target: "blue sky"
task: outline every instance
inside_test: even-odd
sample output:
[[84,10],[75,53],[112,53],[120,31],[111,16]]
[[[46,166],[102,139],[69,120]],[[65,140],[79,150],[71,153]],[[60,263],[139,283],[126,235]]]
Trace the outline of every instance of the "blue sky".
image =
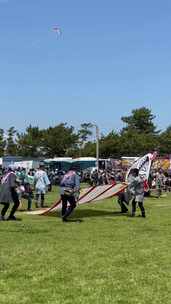
[[[144,106],[151,108],[156,117],[156,123],[161,130],[171,124],[171,5],[171,1],[138,0],[89,0],[85,1],[81,0],[0,0],[0,102],[1,112],[0,127],[6,129],[13,124],[19,131],[24,130],[29,123],[45,127],[63,122],[73,125],[77,128],[81,122],[96,122],[103,133],[107,132],[112,129],[119,129],[123,126],[120,120],[120,116],[129,115],[132,109]],[[52,28],[57,25],[62,29],[62,37],[57,37]]]

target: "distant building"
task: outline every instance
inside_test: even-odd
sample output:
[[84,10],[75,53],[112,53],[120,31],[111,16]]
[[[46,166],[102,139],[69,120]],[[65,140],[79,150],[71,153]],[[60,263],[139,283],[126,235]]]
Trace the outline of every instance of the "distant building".
[[14,162],[21,161],[23,160],[23,157],[17,156],[6,156],[2,157],[2,167],[5,168],[6,168],[11,165],[14,165]]

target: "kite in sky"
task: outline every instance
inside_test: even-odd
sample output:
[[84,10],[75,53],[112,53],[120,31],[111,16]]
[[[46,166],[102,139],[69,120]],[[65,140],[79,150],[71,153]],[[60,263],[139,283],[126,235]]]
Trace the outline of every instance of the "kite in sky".
[[54,26],[56,27],[53,27],[53,31],[58,35],[56,36],[61,36],[62,32],[60,28],[58,26]]

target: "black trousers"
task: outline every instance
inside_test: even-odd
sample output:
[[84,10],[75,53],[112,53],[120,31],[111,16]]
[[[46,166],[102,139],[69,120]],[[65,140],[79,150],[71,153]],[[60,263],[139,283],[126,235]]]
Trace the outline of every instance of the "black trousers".
[[36,208],[39,207],[39,201],[41,201],[40,204],[41,202],[41,206],[43,209],[44,205],[45,196],[42,192],[41,194],[36,194]]
[[128,203],[125,199],[125,196],[123,192],[119,194],[118,197],[118,204],[119,204],[121,208],[121,212],[124,213],[125,213],[129,210],[128,209],[126,205],[128,205]]
[[[12,199],[14,204],[10,213],[9,217],[13,217],[20,204],[20,202],[18,196],[18,195],[15,189],[12,189],[11,191]],[[4,203],[4,206],[1,212],[1,215],[4,216],[5,216],[6,213],[9,208],[10,204],[8,203]]]
[[135,199],[133,199],[132,204],[132,215],[135,215],[136,211],[136,207],[137,203],[138,203],[138,205],[141,211],[143,217],[144,215],[145,217],[145,209],[143,205],[143,202],[137,202],[136,203]]
[[[73,196],[64,195],[66,194],[62,195],[61,194],[62,206],[62,218],[66,218],[71,214],[74,209],[75,209],[76,205],[75,197],[72,195]],[[69,202],[69,207],[67,207],[68,205]]]

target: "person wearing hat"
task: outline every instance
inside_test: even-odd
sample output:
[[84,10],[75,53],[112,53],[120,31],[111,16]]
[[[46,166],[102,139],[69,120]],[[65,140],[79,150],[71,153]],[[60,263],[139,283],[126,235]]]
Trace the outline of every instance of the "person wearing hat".
[[5,220],[5,216],[7,211],[8,210],[11,203],[13,203],[14,204],[11,211],[9,217],[8,216],[7,220],[16,220],[15,213],[17,210],[20,204],[20,203],[17,191],[17,186],[18,184],[17,177],[12,168],[10,167],[9,167],[7,172],[3,177],[1,181],[0,194],[0,204],[3,204],[4,206],[2,210],[1,211],[1,216],[0,218],[1,220]]

